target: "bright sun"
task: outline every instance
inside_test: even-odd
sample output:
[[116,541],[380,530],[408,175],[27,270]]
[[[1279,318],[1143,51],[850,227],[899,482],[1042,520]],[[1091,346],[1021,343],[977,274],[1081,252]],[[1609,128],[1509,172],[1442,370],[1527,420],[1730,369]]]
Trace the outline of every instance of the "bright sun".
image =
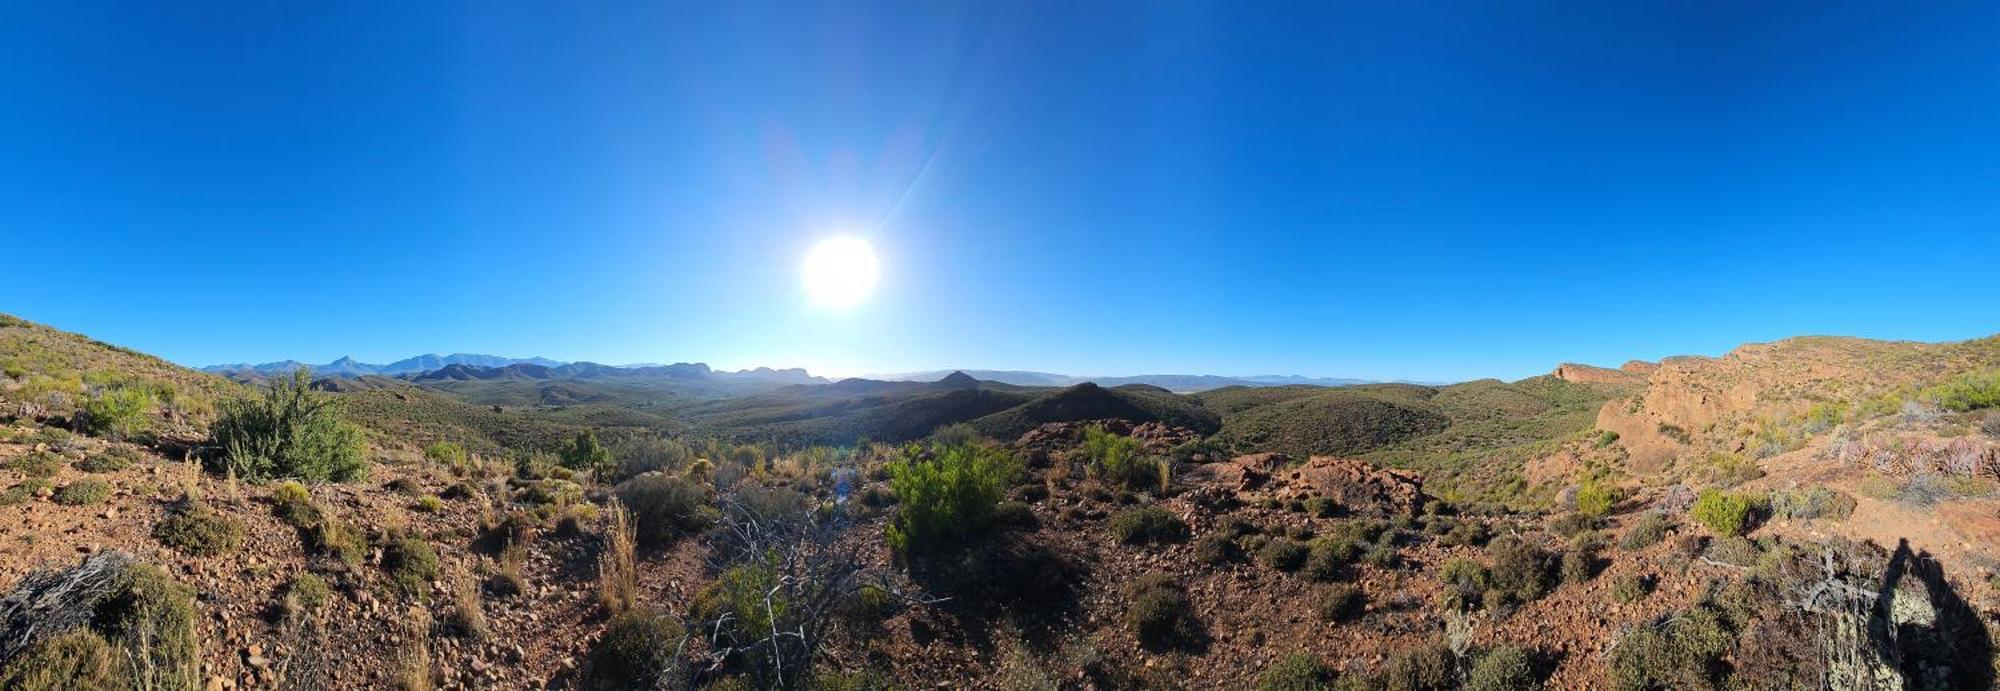
[[878,262],[876,255],[867,242],[859,238],[843,236],[830,238],[819,243],[806,255],[802,273],[805,290],[813,303],[844,309],[857,306],[867,298],[877,280]]

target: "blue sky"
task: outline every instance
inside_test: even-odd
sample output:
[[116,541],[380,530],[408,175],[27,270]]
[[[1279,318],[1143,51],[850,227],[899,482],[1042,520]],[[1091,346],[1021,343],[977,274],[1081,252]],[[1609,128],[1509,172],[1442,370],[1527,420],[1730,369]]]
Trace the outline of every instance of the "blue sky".
[[[1536,375],[1565,360],[1616,363],[1812,332],[1942,341],[2000,332],[2000,43],[2000,4],[1786,3],[1095,3],[901,4],[543,3],[119,4],[12,2],[0,17],[0,244],[8,253],[0,309],[193,364],[352,356],[377,363],[423,352],[465,351],[610,362],[699,360],[726,367],[799,365],[844,374],[962,366],[1087,373],[1274,373],[1435,380]],[[883,278],[870,302],[846,313],[811,307],[798,285],[799,261],[816,241],[839,232],[867,236],[881,255]]]

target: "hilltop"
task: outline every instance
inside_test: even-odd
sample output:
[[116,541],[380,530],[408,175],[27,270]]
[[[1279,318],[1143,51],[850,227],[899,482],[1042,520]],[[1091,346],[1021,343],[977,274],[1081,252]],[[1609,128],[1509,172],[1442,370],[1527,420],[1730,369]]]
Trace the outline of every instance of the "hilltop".
[[[1143,384],[1019,386],[952,371],[929,381],[770,382],[719,376],[704,366],[450,365],[412,377],[368,375],[240,384],[85,337],[0,317],[0,419],[0,603],[36,601],[32,616],[0,606],[0,630],[29,632],[0,647],[0,687],[407,688],[930,688],[942,680],[967,688],[1844,688],[1866,678],[1885,688],[1987,688],[1993,681],[2000,528],[2000,339],[1931,345],[1814,337],[1745,346],[1725,355],[1603,369],[1565,363],[1548,376],[1446,385],[1234,386],[1189,395]],[[255,413],[288,400],[325,414],[293,436],[347,441],[305,447],[362,465],[335,473],[297,450],[250,457],[217,437],[284,423]]]

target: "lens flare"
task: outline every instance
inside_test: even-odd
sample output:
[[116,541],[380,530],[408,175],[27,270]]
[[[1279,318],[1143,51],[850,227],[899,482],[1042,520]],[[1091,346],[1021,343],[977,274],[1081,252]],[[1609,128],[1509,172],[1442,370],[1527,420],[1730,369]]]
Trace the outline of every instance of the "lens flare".
[[850,309],[859,305],[867,299],[877,281],[879,265],[875,252],[866,241],[856,237],[842,236],[823,240],[808,253],[803,264],[802,277],[805,290],[810,300],[816,304],[841,309]]

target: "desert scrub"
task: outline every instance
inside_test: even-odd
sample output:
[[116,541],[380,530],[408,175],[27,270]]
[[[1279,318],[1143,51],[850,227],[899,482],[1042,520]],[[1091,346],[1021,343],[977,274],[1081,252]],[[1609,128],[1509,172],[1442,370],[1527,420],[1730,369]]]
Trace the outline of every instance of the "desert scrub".
[[1287,537],[1277,537],[1272,539],[1258,551],[1258,560],[1266,566],[1279,571],[1290,572],[1298,569],[1305,563],[1310,551],[1304,544]]
[[426,513],[436,513],[442,511],[444,505],[443,500],[434,495],[425,495],[418,498],[413,504],[411,508],[418,511]]
[[1314,611],[1322,621],[1337,622],[1350,620],[1360,615],[1366,606],[1365,598],[1360,588],[1349,584],[1330,584],[1321,587],[1315,594]]
[[1486,567],[1474,560],[1464,557],[1451,557],[1440,567],[1439,578],[1444,587],[1439,605],[1450,611],[1469,611],[1478,607],[1483,602],[1483,595],[1489,588],[1490,575]]
[[1555,558],[1547,551],[1511,535],[1497,538],[1489,544],[1488,551],[1493,563],[1489,573],[1489,583],[1493,589],[1515,601],[1525,603],[1539,599],[1553,588],[1555,580]]
[[51,478],[59,472],[63,464],[63,460],[57,455],[45,452],[33,452],[13,458],[6,463],[7,469],[20,473],[30,478]]
[[1345,538],[1329,536],[1316,539],[1310,542],[1307,557],[1300,570],[1301,575],[1311,580],[1324,582],[1338,580],[1346,571],[1347,566],[1363,554],[1364,544]]
[[121,439],[144,431],[150,427],[149,413],[155,403],[150,392],[140,388],[118,388],[100,393],[85,401],[80,412],[83,430],[92,435]]
[[606,509],[604,545],[599,555],[599,604],[605,611],[614,615],[629,611],[636,603],[637,594],[636,573],[636,535],[630,515],[615,496]]
[[1138,441],[1126,436],[1108,432],[1100,427],[1086,428],[1079,452],[1084,460],[1086,476],[1130,489],[1149,489],[1164,492],[1170,483],[1164,458],[1141,455]]
[[50,488],[52,484],[47,479],[37,478],[31,478],[8,488],[4,493],[0,493],[0,506],[12,506],[26,503],[40,493]]
[[648,611],[634,610],[616,616],[607,624],[603,635],[592,648],[589,658],[588,676],[598,688],[633,689],[664,687],[661,683],[673,672],[674,652],[685,636],[685,630],[669,616]]
[[439,574],[439,561],[435,552],[428,543],[418,538],[406,536],[392,541],[383,549],[381,566],[397,589],[405,594],[420,595],[424,590]]
[[1589,581],[1595,577],[1597,570],[1597,560],[1593,551],[1585,549],[1572,549],[1563,553],[1560,568],[1560,574],[1562,583],[1569,585],[1581,584]]
[[84,478],[71,483],[63,487],[54,494],[53,498],[56,503],[67,506],[82,506],[103,503],[112,493],[112,487],[103,480],[95,478]]
[[156,525],[153,534],[157,541],[188,556],[214,556],[233,552],[241,547],[244,537],[244,527],[240,522],[215,512],[204,504],[185,498],[170,514]]
[[1748,567],[1756,565],[1763,552],[1753,541],[1740,536],[1715,539],[1707,548],[1705,556],[1712,560],[1738,566]]
[[1621,491],[1616,487],[1597,480],[1588,480],[1579,486],[1574,496],[1577,513],[1588,518],[1604,517],[1621,499]]
[[1541,688],[1541,684],[1535,672],[1533,663],[1528,653],[1520,648],[1512,646],[1501,646],[1484,653],[1472,667],[1462,688],[1466,691],[1530,691]]
[[1331,691],[1336,672],[1307,652],[1294,652],[1281,657],[1272,663],[1260,674],[1257,687],[1258,691]]
[[1856,506],[1856,500],[1846,493],[1821,486],[1814,486],[1810,488],[1776,491],[1769,494],[1770,513],[1774,518],[1797,519],[1815,519],[1844,520],[1850,516]]
[[719,514],[713,505],[712,489],[686,479],[661,475],[645,475],[618,485],[615,495],[630,513],[639,545],[650,548],[664,547],[685,536],[701,532],[711,527]]
[[1653,576],[1642,574],[1627,574],[1619,576],[1613,580],[1610,592],[1614,601],[1624,604],[1634,603],[1644,598],[1652,592],[1654,583]]
[[1156,506],[1148,506],[1122,512],[1114,516],[1110,522],[1110,529],[1119,542],[1132,545],[1170,543],[1185,540],[1187,527],[1184,521],[1166,509]]
[[1391,654],[1375,686],[1393,691],[1413,691],[1454,688],[1457,678],[1456,657],[1443,642],[1399,650]]
[[310,373],[302,367],[289,379],[274,379],[262,398],[246,398],[224,401],[211,437],[222,452],[208,461],[212,471],[255,482],[270,479],[296,479],[310,481],[348,481],[360,478],[366,471],[361,430],[344,419],[338,398],[310,390]]
[[80,470],[91,473],[106,473],[124,470],[132,466],[140,457],[138,453],[128,448],[120,446],[107,449],[99,453],[90,455],[83,460],[76,463],[75,467]]
[[70,689],[112,689],[120,687],[125,681],[118,668],[119,654],[102,636],[88,628],[80,628],[70,632],[44,639],[21,651],[0,673],[0,687],[16,691],[66,691]]
[[1918,396],[1948,410],[1963,412],[2000,406],[2000,368],[1961,375],[1925,389]]
[[1732,493],[1713,489],[1708,489],[1701,492],[1690,511],[1695,520],[1718,536],[1726,537],[1741,535],[1753,528],[1757,517],[1756,512],[1763,502],[1762,496]]
[[46,639],[29,648],[0,671],[0,688],[25,690],[89,688],[122,689],[196,689],[199,669],[197,615],[192,592],[157,568],[146,564],[125,564],[112,581],[112,591],[98,600],[85,625],[59,637]]
[[1716,688],[1723,666],[1721,662],[1734,640],[1733,635],[1711,609],[1700,607],[1680,615],[1666,617],[1656,623],[1633,630],[1614,643],[1609,660],[1613,687],[1619,689],[1699,689]]
[[885,465],[899,506],[896,517],[886,528],[888,545],[900,554],[923,554],[957,547],[992,530],[997,505],[1022,469],[1019,460],[1004,450],[976,444],[964,444],[927,450],[913,445],[905,448]]
[[282,610],[287,619],[295,621],[320,611],[327,604],[331,597],[331,590],[327,583],[319,576],[310,572],[300,572],[286,585],[281,604]]
[[1662,512],[1652,511],[1643,515],[1631,526],[1620,540],[1619,545],[1621,549],[1628,551],[1637,551],[1662,542],[1672,525],[1671,519]]
[[1199,646],[1205,637],[1200,623],[1194,618],[1192,605],[1183,589],[1170,576],[1160,573],[1149,573],[1136,580],[1128,590],[1128,596],[1133,600],[1126,614],[1127,626],[1142,645],[1152,650],[1183,649]]
[[1218,565],[1241,561],[1243,556],[1242,548],[1235,537],[1219,532],[1212,532],[1196,542],[1194,548],[1194,557],[1199,564]]

